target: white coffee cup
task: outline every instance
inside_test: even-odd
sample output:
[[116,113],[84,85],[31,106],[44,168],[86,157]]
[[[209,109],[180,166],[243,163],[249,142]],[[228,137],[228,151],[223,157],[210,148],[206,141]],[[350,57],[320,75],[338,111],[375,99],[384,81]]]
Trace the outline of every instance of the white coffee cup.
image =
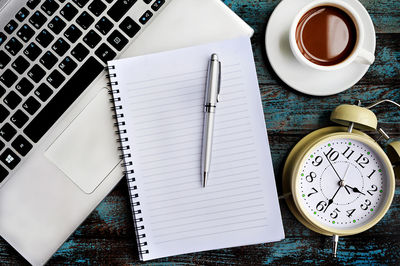
[[[356,61],[357,63],[370,65],[374,63],[375,58],[374,54],[370,52],[363,48],[365,32],[364,26],[358,14],[351,6],[344,2],[339,0],[316,0],[307,5],[300,10],[297,14],[292,23],[289,34],[289,40],[291,49],[296,59],[304,65],[308,66],[317,70],[330,71],[341,69]],[[353,50],[349,56],[338,64],[326,66],[316,64],[307,59],[301,52],[297,44],[296,39],[296,30],[299,23],[302,17],[309,11],[314,8],[320,6],[330,6],[338,8],[345,12],[352,19],[357,31],[357,39]]]

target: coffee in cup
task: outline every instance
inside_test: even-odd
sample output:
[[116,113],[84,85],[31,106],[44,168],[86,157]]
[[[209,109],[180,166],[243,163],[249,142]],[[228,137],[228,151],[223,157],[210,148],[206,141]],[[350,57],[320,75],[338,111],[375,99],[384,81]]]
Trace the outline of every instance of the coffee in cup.
[[364,27],[358,15],[348,4],[338,0],[314,1],[299,12],[293,22],[289,36],[291,48],[295,56],[300,62],[319,70],[335,70],[346,66],[356,60],[361,63],[368,64],[372,64],[374,60],[374,55],[362,48],[364,37]]

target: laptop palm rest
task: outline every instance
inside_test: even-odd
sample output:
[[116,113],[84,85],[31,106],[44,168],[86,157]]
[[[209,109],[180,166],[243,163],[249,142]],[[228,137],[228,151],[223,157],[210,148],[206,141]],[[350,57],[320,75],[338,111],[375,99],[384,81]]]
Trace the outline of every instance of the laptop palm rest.
[[120,160],[115,156],[117,148],[116,136],[113,127],[113,121],[110,109],[108,90],[104,88],[95,96],[83,110],[51,145],[45,152],[45,156],[53,163],[67,176],[84,192],[88,194],[92,193],[118,164]]

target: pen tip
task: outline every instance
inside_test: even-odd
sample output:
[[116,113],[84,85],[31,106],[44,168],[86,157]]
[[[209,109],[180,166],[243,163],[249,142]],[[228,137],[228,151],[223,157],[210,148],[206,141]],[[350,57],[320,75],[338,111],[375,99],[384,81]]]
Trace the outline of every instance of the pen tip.
[[218,55],[214,53],[214,54],[211,55],[211,60],[217,61],[218,59]]
[[206,187],[207,180],[208,174],[209,173],[205,172],[203,174],[203,188]]

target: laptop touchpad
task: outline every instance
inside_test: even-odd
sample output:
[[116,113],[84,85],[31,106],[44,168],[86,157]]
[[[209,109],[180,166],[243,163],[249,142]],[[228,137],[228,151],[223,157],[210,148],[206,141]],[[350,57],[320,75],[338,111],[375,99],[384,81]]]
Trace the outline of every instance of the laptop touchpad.
[[107,89],[103,89],[97,95],[73,121],[45,152],[45,156],[70,178],[81,190],[88,194],[92,193],[114,168],[118,165],[119,161],[117,154],[117,147],[116,136],[114,132],[112,114],[110,111],[109,97]]

